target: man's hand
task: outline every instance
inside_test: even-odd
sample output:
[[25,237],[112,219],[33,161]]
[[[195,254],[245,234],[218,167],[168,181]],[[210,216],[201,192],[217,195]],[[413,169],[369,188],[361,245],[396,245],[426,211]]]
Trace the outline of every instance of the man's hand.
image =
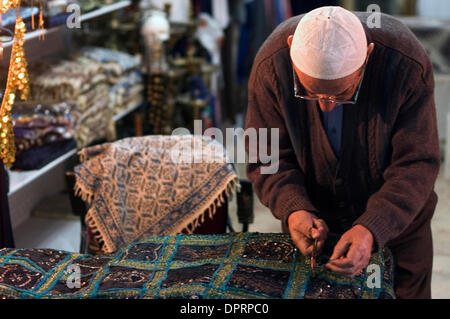
[[312,253],[314,241],[318,238],[317,252],[320,252],[328,235],[329,230],[324,220],[318,218],[315,215],[304,210],[292,212],[288,219],[288,226],[293,241],[303,255],[310,256]]
[[329,263],[325,264],[327,268],[337,273],[351,277],[355,277],[367,266],[371,256],[373,241],[373,235],[368,229],[361,225],[356,225],[342,235],[335,247]]

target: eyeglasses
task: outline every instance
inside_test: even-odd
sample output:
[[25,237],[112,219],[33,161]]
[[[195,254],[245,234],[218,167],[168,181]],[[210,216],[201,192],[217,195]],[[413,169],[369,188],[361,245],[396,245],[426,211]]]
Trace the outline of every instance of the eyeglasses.
[[329,97],[325,98],[324,98],[302,95],[301,96],[298,92],[297,80],[300,83],[295,72],[295,70],[293,71],[294,75],[294,96],[305,100],[314,101],[322,101],[327,103],[346,104],[356,104],[358,99],[359,94],[362,84],[364,77],[366,65],[366,63],[365,62],[363,69],[361,79],[359,83],[355,92],[350,100],[340,100]]

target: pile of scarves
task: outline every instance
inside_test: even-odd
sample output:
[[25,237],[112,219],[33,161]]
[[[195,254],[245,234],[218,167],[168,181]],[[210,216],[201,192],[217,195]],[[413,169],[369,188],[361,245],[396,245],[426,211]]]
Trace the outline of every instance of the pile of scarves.
[[71,109],[79,114],[79,119],[77,128],[74,135],[79,148],[85,147],[95,141],[104,139],[111,140],[115,138],[115,130],[111,110],[109,106],[109,87],[106,74],[101,63],[81,55],[78,55],[69,60],[63,60],[55,62],[47,61],[34,65],[30,69],[31,96],[34,101],[52,101],[52,103],[69,102],[75,106]]
[[76,111],[72,111],[73,105],[65,102],[53,104],[42,104],[30,101],[30,102],[17,102],[12,113],[13,117],[16,154],[16,160],[14,164],[13,169],[27,170],[40,168],[55,158],[76,147],[74,136],[79,119],[79,115]]
[[127,110],[143,103],[143,84],[142,75],[139,69],[139,61],[134,57],[126,53],[99,47],[86,47],[81,52],[81,54],[102,64],[104,71],[106,74],[109,87],[110,106],[114,116]]

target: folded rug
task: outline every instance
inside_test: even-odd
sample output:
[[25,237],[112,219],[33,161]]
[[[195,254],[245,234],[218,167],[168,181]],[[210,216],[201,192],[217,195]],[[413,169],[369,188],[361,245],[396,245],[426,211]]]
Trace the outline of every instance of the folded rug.
[[202,222],[206,212],[212,218],[217,205],[221,205],[238,184],[238,177],[228,162],[223,146],[210,138],[187,135],[185,136],[151,136],[127,138],[119,141],[86,148],[79,152],[82,163],[73,169],[76,177],[75,192],[91,204],[86,217],[86,222],[100,244],[103,252],[113,252],[137,239],[152,235],[170,235],[180,233],[184,230],[190,233]]
[[[185,298],[208,299],[234,298],[309,299],[394,299],[392,270],[393,264],[391,254],[387,248],[373,254],[369,262],[371,267],[352,279],[321,268],[313,278],[310,274],[309,259],[305,257],[296,249],[288,234],[271,234],[242,233],[222,235],[194,235],[152,236],[135,242],[113,254],[97,256],[85,255],[47,249],[0,249],[0,298]],[[379,285],[371,285],[373,276],[377,277]],[[378,274],[370,269],[379,269]]]

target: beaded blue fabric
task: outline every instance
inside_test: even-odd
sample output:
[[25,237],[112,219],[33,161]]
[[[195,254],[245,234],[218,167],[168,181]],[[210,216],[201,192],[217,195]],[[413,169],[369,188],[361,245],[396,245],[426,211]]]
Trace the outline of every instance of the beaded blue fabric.
[[181,235],[149,237],[135,242],[113,254],[95,256],[48,249],[0,249],[0,298],[197,298],[224,299],[239,298],[366,298],[394,298],[392,274],[392,257],[388,249],[372,254],[369,264],[380,268],[379,288],[367,284],[373,274],[367,270],[359,276],[351,279],[331,272],[324,267],[319,267],[315,276],[311,277],[309,259],[304,257],[295,247],[288,234],[233,233],[222,235]]

